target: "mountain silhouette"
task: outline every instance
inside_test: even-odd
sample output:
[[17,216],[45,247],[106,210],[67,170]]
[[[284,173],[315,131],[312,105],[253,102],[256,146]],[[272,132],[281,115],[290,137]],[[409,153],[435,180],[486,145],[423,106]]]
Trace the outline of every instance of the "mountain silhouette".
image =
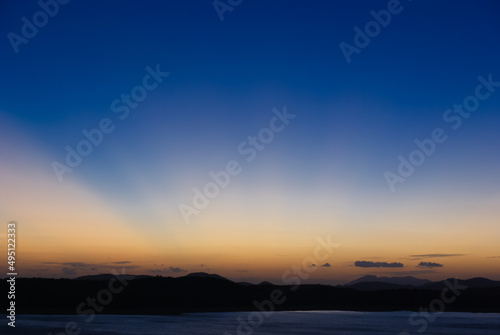
[[[195,312],[214,312],[272,310],[280,311],[311,310],[397,311],[402,310],[417,311],[421,308],[427,308],[432,301],[442,299],[442,290],[450,285],[461,285],[465,287],[452,303],[446,304],[446,311],[500,313],[500,282],[482,278],[463,280],[450,279],[446,281],[431,282],[419,287],[405,286],[384,282],[355,282],[354,287],[304,284],[300,285],[286,285],[237,283],[216,274],[195,273],[176,278],[156,276],[129,276],[115,277],[108,274],[80,277],[76,279],[16,278],[16,311],[20,314],[68,314],[89,313],[93,310],[86,304],[91,298],[98,306],[97,313],[108,314],[138,314],[159,315]],[[6,292],[8,283],[5,279],[0,284],[0,291]],[[362,285],[379,285],[378,289],[365,290]],[[272,298],[279,296],[279,303],[271,303]],[[448,289],[447,298],[453,292]]]
[[425,279],[421,279],[410,276],[400,277],[378,277],[374,275],[366,275],[348,283],[343,286],[352,286],[356,284],[369,282],[372,283],[376,282],[381,283],[386,283],[404,286],[411,286],[418,287],[426,284],[432,281]]
[[96,275],[92,275],[82,276],[75,278],[75,280],[109,280],[113,278],[118,277],[122,278],[126,280],[130,280],[144,278],[152,277],[153,276],[145,275],[120,275],[116,276],[112,274],[100,274]]
[[219,275],[215,274],[210,274],[203,272],[198,272],[194,273],[191,273],[185,276],[188,277],[207,278],[212,278],[219,279],[223,280],[230,281],[230,280]]
[[[495,281],[485,278],[479,277],[475,277],[477,278],[473,278],[466,280],[462,280],[458,279],[457,282],[460,285],[464,285],[470,288],[488,288],[499,287],[500,283],[499,281]],[[422,288],[439,290],[443,289],[448,286],[444,282],[453,282],[457,279],[453,278],[449,278],[443,281],[433,282],[423,285]]]

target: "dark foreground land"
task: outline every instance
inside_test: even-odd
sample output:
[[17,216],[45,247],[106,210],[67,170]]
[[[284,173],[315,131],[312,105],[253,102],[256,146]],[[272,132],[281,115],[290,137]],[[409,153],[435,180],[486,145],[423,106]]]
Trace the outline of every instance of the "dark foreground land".
[[[256,285],[245,283],[237,283],[215,275],[198,274],[175,278],[170,277],[122,276],[105,275],[85,277],[78,279],[64,279],[20,278],[16,279],[16,312],[20,314],[78,314],[82,315],[101,314],[174,314],[190,312],[214,312],[268,310],[286,311],[295,310],[342,310],[365,311],[395,311],[402,310],[413,311],[482,312],[500,313],[500,283],[482,278],[463,280],[450,279],[442,282],[433,282],[417,287],[382,283],[364,283],[347,287],[320,285],[275,285],[267,283]],[[6,279],[1,281],[0,291],[6,292],[8,288]]]

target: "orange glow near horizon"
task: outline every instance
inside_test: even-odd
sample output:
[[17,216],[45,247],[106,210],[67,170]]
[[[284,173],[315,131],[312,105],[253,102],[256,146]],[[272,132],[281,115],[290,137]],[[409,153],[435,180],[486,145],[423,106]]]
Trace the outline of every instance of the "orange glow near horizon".
[[[214,273],[233,279],[269,280],[279,284],[282,273],[294,265],[301,266],[305,259],[312,256],[319,237],[325,238],[329,235],[340,245],[326,261],[318,262],[309,280],[334,283],[345,282],[367,274],[413,276],[436,280],[451,277],[487,277],[500,280],[498,238],[499,197],[489,196],[476,202],[473,212],[462,197],[415,198],[411,203],[393,198],[388,206],[381,197],[367,203],[351,190],[335,190],[332,195],[322,191],[306,198],[297,196],[297,192],[274,181],[246,188],[244,183],[239,182],[222,194],[191,224],[184,223],[174,203],[159,193],[143,194],[153,215],[140,220],[142,212],[130,217],[117,202],[104,196],[91,186],[77,179],[58,184],[50,173],[35,167],[50,165],[36,146],[28,150],[33,156],[22,156],[4,152],[9,158],[0,170],[3,188],[10,191],[0,194],[0,204],[10,212],[0,212],[0,222],[18,221],[18,264],[20,276],[70,277],[107,272],[112,268],[125,267],[127,273],[172,276],[178,276],[200,271]],[[355,267],[355,261],[403,263],[403,268]],[[424,268],[418,266],[421,261],[442,264],[443,267]],[[463,254],[463,256],[435,257],[413,257],[427,254]],[[1,246],[6,250],[6,233],[0,233]],[[33,144],[11,134],[22,145],[29,147]],[[1,264],[0,271],[5,272],[6,264]],[[328,262],[331,267],[321,266]]]

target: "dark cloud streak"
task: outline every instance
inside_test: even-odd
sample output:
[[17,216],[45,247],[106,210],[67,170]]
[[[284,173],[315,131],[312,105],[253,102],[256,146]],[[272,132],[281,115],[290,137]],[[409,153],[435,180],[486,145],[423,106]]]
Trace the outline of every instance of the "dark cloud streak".
[[428,254],[414,255],[410,255],[410,257],[413,257],[417,259],[426,258],[432,258],[451,257],[456,257],[465,256],[465,254],[441,254],[435,253],[437,254]]
[[417,267],[427,268],[442,267],[445,265],[437,263],[429,262],[420,262],[418,266]]
[[357,267],[365,267],[363,268],[371,267],[375,267],[380,268],[378,267],[391,268],[401,268],[405,266],[401,263],[395,262],[392,263],[382,262],[362,261],[357,261],[353,264]]

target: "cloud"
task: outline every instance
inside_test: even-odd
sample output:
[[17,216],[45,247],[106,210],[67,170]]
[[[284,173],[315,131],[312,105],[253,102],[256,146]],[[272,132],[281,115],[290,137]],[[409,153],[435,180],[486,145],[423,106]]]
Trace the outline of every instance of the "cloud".
[[492,256],[488,257],[485,258],[491,258],[495,259],[496,258],[500,258],[500,256]]
[[321,265],[321,267],[330,267],[332,266],[328,263],[324,263],[326,264]]
[[430,268],[439,267],[443,267],[444,265],[442,264],[430,262],[420,262],[418,266],[416,267]]
[[97,264],[81,262],[44,262],[40,264],[57,266],[61,266],[61,271],[66,275],[76,275],[78,271],[79,274],[93,272],[99,272],[103,273],[111,271],[113,269],[122,268],[120,269],[130,270],[139,268],[139,266],[125,265],[120,265],[131,263],[127,261],[121,262],[113,262],[114,265],[104,264]]
[[62,266],[61,271],[63,274],[63,275],[70,276],[74,276],[76,275],[76,271],[73,269],[65,267],[63,267]]
[[149,271],[152,273],[161,274],[172,273],[176,273],[187,272],[187,270],[177,267],[168,267],[170,268],[158,269],[150,269]]
[[91,266],[103,266],[98,264],[93,264],[82,262],[44,262],[41,264],[60,265],[72,267],[78,267],[83,268]]
[[[120,266],[119,269],[135,269],[140,268],[140,266]],[[107,268],[112,269],[117,269],[117,267],[111,266],[107,266]]]
[[372,257],[362,257],[365,259],[380,259],[383,257],[374,256],[370,256]]
[[412,260],[419,260],[423,258],[432,258],[451,257],[456,257],[465,256],[465,254],[441,254],[435,253],[437,254],[427,254],[415,255],[411,255],[409,256],[415,258]]
[[60,264],[62,264],[62,265],[74,267],[85,267],[89,265],[83,262],[65,262]]
[[395,268],[403,267],[405,266],[401,263],[393,262],[394,263],[381,262],[361,261],[357,261],[353,264],[357,267],[362,267],[366,268],[369,267],[376,267]]
[[402,275],[414,275],[431,274],[436,273],[436,270],[430,269],[423,269],[421,270],[411,270],[391,271],[387,272],[389,271],[379,272],[387,275],[389,275],[388,274],[401,276]]

